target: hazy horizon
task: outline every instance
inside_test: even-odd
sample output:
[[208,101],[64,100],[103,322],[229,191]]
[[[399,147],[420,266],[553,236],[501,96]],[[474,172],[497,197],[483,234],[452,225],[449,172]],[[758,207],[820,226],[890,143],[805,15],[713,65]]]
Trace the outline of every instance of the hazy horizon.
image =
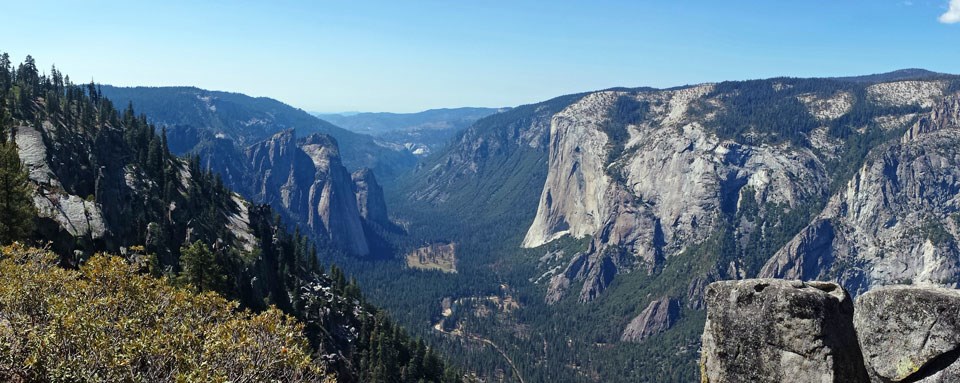
[[[745,0],[738,8],[706,0],[679,3],[610,1],[599,3],[557,2],[546,4],[525,1],[452,4],[430,1],[412,3],[376,2],[355,3],[294,1],[277,4],[175,1],[158,4],[103,2],[93,4],[51,1],[7,4],[5,11],[13,17],[1,27],[5,35],[18,37],[0,44],[16,63],[30,53],[45,72],[54,64],[78,83],[93,81],[118,86],[189,86],[273,98],[313,113],[341,113],[345,111],[409,113],[438,108],[516,106],[545,100],[560,95],[616,87],[671,87],[697,83],[776,77],[827,77],[865,75],[913,67],[954,74],[960,52],[948,49],[960,36],[960,0],[947,0],[883,1],[775,3]],[[43,28],[30,27],[38,20],[45,20]],[[83,33],[76,33],[78,23],[83,23]]]

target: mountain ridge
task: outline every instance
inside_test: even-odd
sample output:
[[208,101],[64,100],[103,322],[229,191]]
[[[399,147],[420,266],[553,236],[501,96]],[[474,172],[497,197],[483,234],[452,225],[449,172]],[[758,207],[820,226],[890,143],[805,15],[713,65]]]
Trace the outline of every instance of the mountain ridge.
[[[850,229],[817,231],[816,219],[833,197],[842,194],[851,180],[884,178],[892,173],[869,169],[902,160],[950,164],[955,153],[941,134],[930,130],[951,116],[940,104],[960,91],[957,76],[926,78],[927,72],[905,71],[890,76],[922,77],[889,81],[883,76],[850,81],[828,78],[778,78],[693,85],[660,90],[648,88],[619,88],[576,95],[551,110],[542,102],[484,118],[457,135],[450,147],[425,159],[415,179],[400,186],[392,198],[397,216],[409,220],[410,233],[424,243],[457,242],[458,276],[495,269],[494,276],[527,297],[526,307],[540,317],[519,322],[541,331],[544,337],[568,337],[584,343],[574,358],[590,355],[603,378],[628,380],[627,373],[603,361],[616,358],[601,350],[587,351],[594,344],[639,356],[631,361],[652,369],[693,379],[696,364],[694,354],[662,349],[669,342],[670,350],[695,350],[702,329],[703,291],[711,281],[758,276],[782,249],[807,249],[803,256],[786,257],[784,270],[813,270],[802,278],[828,277],[857,292],[857,278],[839,278],[845,271],[870,270],[873,256],[834,256],[829,252],[831,232],[851,238]],[[889,235],[903,235],[905,241],[939,243],[910,250],[925,257],[905,275],[876,273],[867,286],[926,279],[910,273],[928,273],[941,283],[954,284],[953,249],[958,233],[949,216],[957,193],[947,171],[926,165],[922,189],[947,210],[930,218],[893,216],[903,222],[933,222],[914,232],[899,226]],[[486,337],[497,337],[496,329],[519,325],[507,315],[491,323],[460,317],[465,326]],[[910,156],[883,155],[883,148],[917,136],[927,150],[911,149]],[[652,334],[635,344],[623,341],[627,326],[634,326],[630,334]],[[859,237],[881,229],[883,220],[878,221],[854,232]],[[524,341],[502,336],[496,339],[523,350],[531,346]],[[475,237],[488,238],[498,244],[471,244]],[[553,356],[565,355],[564,349],[546,347]],[[639,381],[656,381],[650,375],[632,374]],[[435,217],[461,217],[461,221],[424,219]],[[898,176],[902,183],[919,170]],[[677,313],[652,307],[680,307]],[[890,263],[914,256],[896,255]]]
[[116,87],[100,86],[105,95],[123,104],[133,102],[150,117],[152,122],[165,127],[171,138],[171,146],[176,154],[195,153],[197,145],[217,139],[226,139],[235,143],[239,149],[269,138],[274,134],[290,128],[298,129],[301,134],[322,133],[331,135],[346,147],[342,152],[345,164],[352,171],[365,167],[375,169],[384,179],[391,179],[415,165],[415,156],[404,151],[378,144],[372,137],[352,132],[320,119],[302,110],[268,97],[252,97],[239,93],[211,91],[193,87]]

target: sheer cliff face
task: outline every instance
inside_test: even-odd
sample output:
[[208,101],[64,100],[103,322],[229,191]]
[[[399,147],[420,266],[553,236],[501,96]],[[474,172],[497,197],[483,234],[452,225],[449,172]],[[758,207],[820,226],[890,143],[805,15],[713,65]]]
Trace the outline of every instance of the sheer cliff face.
[[523,242],[523,247],[536,247],[568,234],[580,238],[598,231],[603,216],[610,208],[604,195],[612,182],[604,171],[604,147],[607,143],[607,137],[597,128],[604,118],[605,106],[612,103],[613,93],[595,93],[587,96],[581,101],[554,115],[550,123],[549,162],[550,171],[541,195],[538,213]]
[[355,172],[351,175],[358,208],[361,217],[368,222],[383,225],[390,225],[385,199],[382,187],[378,183],[374,174],[370,169],[362,169]]
[[[713,90],[711,84],[678,90],[653,92],[604,92],[592,94],[554,116],[551,126],[549,171],[535,219],[523,243],[526,248],[540,246],[564,235],[580,238],[592,236],[591,250],[576,256],[564,272],[552,277],[547,299],[552,302],[562,298],[573,280],[585,281],[578,297],[580,301],[591,301],[610,284],[616,274],[637,269],[650,272],[667,257],[677,254],[689,246],[703,241],[735,214],[741,198],[745,195],[760,205],[783,204],[790,207],[799,198],[822,195],[827,184],[822,164],[812,151],[789,146],[751,145],[720,139],[705,126],[710,116],[695,116],[688,110],[699,102],[718,102],[706,98]],[[613,145],[604,129],[616,99],[626,97],[648,107],[644,118],[626,127],[629,134],[621,152],[610,155]]]
[[365,255],[369,253],[369,247],[363,229],[350,174],[341,162],[336,142],[329,136],[316,134],[297,140],[292,129],[277,134],[265,141],[248,148],[246,154],[249,163],[251,183],[248,187],[252,199],[272,205],[282,213],[319,236],[328,238],[337,245],[356,255]]
[[933,284],[957,287],[957,278],[960,273],[960,251],[955,240],[960,231],[960,152],[960,95],[951,95],[934,104],[932,111],[921,118],[898,140],[877,149],[855,176],[830,201],[818,217],[764,266],[761,275],[774,277],[812,279],[836,278],[854,293],[861,293],[874,286],[901,283]]
[[[945,81],[903,81],[860,88],[841,84],[802,92],[791,88],[810,84],[768,81],[764,93],[794,92],[781,103],[800,109],[798,121],[810,121],[798,140],[768,140],[763,126],[753,126],[738,135],[719,134],[718,115],[736,108],[735,99],[747,89],[722,90],[712,84],[665,91],[608,91],[589,94],[552,117],[550,124],[548,172],[535,217],[523,242],[523,247],[538,247],[566,235],[581,238],[591,236],[589,250],[573,257],[565,270],[543,274],[551,279],[546,299],[551,303],[563,298],[576,280],[584,282],[577,296],[580,302],[593,300],[621,273],[635,271],[653,273],[664,260],[688,250],[717,232],[729,232],[739,249],[752,242],[770,244],[769,233],[795,221],[802,209],[829,201],[824,212],[765,265],[761,276],[819,278],[841,272],[844,284],[865,287],[876,282],[907,280],[954,283],[957,275],[955,233],[960,220],[950,220],[958,193],[956,162],[956,98],[944,99]],[[839,176],[843,158],[856,141],[830,131],[857,112],[857,96],[879,111],[869,123],[881,134],[909,130],[901,142],[882,144],[871,151],[865,166],[839,194],[830,197],[830,182]],[[721,278],[742,278],[756,275],[764,262],[744,260],[747,250],[737,250],[741,256],[723,260],[716,266]],[[624,121],[626,135],[613,132],[621,105],[637,105],[642,117]],[[870,268],[857,272],[859,264],[870,264]],[[862,135],[869,127],[857,127]]]

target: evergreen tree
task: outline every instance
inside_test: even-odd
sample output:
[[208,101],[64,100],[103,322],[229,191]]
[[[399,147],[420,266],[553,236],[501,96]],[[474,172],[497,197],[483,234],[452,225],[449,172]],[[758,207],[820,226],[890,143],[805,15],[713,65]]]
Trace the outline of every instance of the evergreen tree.
[[0,243],[7,243],[24,238],[31,233],[36,213],[31,196],[32,192],[28,182],[28,173],[23,166],[17,153],[17,148],[13,142],[0,144]]
[[215,254],[207,245],[200,241],[196,241],[189,246],[181,248],[181,256],[180,263],[182,270],[179,276],[181,282],[192,286],[199,291],[217,291],[221,292],[225,291],[228,284],[226,277],[227,274],[223,264],[219,262]]

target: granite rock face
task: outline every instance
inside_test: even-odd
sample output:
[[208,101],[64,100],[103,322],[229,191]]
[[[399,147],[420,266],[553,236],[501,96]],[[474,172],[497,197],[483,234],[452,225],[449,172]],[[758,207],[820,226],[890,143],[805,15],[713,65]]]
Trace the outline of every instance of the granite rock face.
[[[799,202],[821,198],[827,194],[827,169],[812,148],[753,144],[719,137],[710,125],[713,115],[700,112],[704,103],[722,104],[724,98],[715,95],[715,85],[706,84],[680,89],[636,92],[610,91],[591,93],[553,116],[551,123],[548,170],[536,216],[528,230],[522,245],[529,248],[541,246],[567,235],[577,238],[591,237],[590,249],[572,258],[564,272],[552,277],[547,300],[549,304],[563,298],[572,281],[583,281],[577,301],[588,302],[600,295],[618,274],[636,271],[651,273],[667,259],[681,253],[691,245],[700,243],[730,222],[742,206],[757,206],[735,223],[735,235],[745,238],[760,232],[764,221],[775,227],[783,216],[782,211],[798,207]],[[643,118],[617,123],[615,115],[624,105],[634,108]],[[745,278],[748,273],[740,263],[729,266],[731,278]],[[618,143],[609,126],[618,123],[625,132]]]
[[[814,83],[788,83],[775,79],[740,88],[724,84],[708,84],[665,90],[612,90],[589,93],[550,117],[547,174],[534,218],[521,246],[535,248],[565,236],[590,239],[588,250],[568,257],[565,268],[551,267],[536,279],[550,281],[545,300],[552,304],[572,294],[581,302],[592,301],[611,285],[617,275],[632,272],[654,273],[668,260],[722,232],[742,247],[717,265],[721,279],[763,278],[836,279],[855,296],[874,286],[918,282],[954,287],[960,271],[960,250],[953,244],[960,235],[960,163],[960,96],[943,80],[881,82],[863,86],[831,84],[831,91],[793,89]],[[738,91],[769,97],[790,92],[784,103],[795,102],[808,129],[794,141],[771,139],[769,128],[732,135],[726,132],[739,122],[716,121],[736,106]],[[870,142],[862,157],[849,158],[848,150],[863,143],[835,132],[847,123],[860,134],[883,136]],[[858,115],[863,108],[874,114],[868,118]],[[736,121],[750,121],[749,112]],[[757,126],[772,123],[773,117]]]
[[715,282],[708,287],[706,293],[707,319],[702,339],[701,364],[701,381],[714,383],[728,382],[868,382],[853,323],[854,306],[849,295],[838,284],[822,282],[806,282],[768,279]]
[[854,322],[867,369],[873,382],[960,382],[960,362],[956,362],[960,354],[960,291],[941,288],[909,286],[891,286],[874,289],[857,298]]
[[[94,239],[103,238],[107,233],[107,223],[103,216],[102,210],[99,204],[71,194],[64,190],[55,173],[49,165],[46,145],[43,138],[43,132],[30,125],[18,126],[17,134],[15,138],[18,149],[18,155],[29,173],[29,179],[37,185],[33,200],[41,218],[49,218],[72,237],[89,236]],[[45,123],[43,129],[52,129],[52,124]]]
[[630,342],[641,342],[651,336],[665,332],[679,319],[680,309],[679,300],[664,297],[653,301],[636,317],[628,324],[621,337],[621,341]]
[[357,171],[352,174],[353,187],[356,198],[359,211],[361,217],[368,222],[383,225],[388,225],[390,224],[383,190],[376,178],[372,170],[365,168]]
[[298,140],[293,130],[287,130],[248,148],[246,154],[249,164],[249,184],[247,193],[254,201],[272,204],[286,217],[310,229],[315,235],[325,237],[337,245],[355,255],[366,255],[370,252],[353,188],[354,183],[350,174],[341,162],[337,143],[332,137],[316,133]]
[[[840,191],[831,197],[819,215],[769,260],[760,272],[759,277],[813,279],[836,279],[855,295],[877,286],[900,284],[924,283],[946,287],[957,287],[957,277],[960,273],[960,250],[955,244],[960,231],[960,217],[956,213],[960,207],[960,113],[960,95],[952,94],[935,102],[922,98],[923,105],[931,104],[930,112],[918,117],[902,136],[875,149],[867,161]],[[897,99],[908,95],[886,94],[886,98]],[[925,87],[930,93],[937,88]]]

